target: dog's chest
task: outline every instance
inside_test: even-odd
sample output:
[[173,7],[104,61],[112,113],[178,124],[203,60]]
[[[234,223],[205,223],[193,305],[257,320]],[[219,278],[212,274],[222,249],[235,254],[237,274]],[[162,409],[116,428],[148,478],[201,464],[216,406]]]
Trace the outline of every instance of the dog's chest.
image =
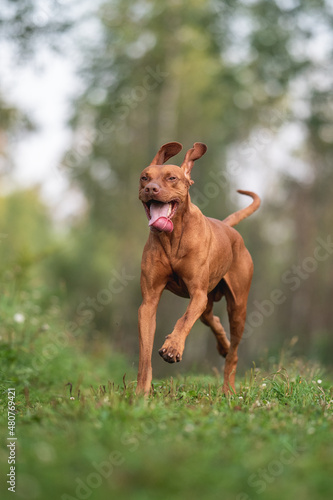
[[189,298],[189,294],[186,286],[182,279],[175,273],[174,272],[167,283],[166,288],[166,289],[178,296],[186,298]]

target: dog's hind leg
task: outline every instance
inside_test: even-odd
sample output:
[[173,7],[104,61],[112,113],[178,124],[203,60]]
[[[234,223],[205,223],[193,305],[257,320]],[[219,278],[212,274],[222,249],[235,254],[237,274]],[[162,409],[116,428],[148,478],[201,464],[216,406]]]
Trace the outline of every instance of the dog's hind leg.
[[252,258],[244,246],[235,259],[233,265],[225,276],[224,279],[228,286],[225,293],[230,326],[230,348],[226,358],[224,373],[224,379],[223,390],[225,394],[235,392],[235,377],[238,358],[238,347],[242,337],[245,325],[247,305],[247,301],[250,288],[253,271]]

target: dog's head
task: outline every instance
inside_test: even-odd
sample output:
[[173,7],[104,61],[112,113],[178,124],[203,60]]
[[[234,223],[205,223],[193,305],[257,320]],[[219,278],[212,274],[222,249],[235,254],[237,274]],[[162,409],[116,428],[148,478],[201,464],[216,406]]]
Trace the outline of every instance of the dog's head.
[[207,146],[202,143],[194,143],[193,147],[186,153],[184,161],[180,167],[175,165],[163,165],[167,160],[181,151],[182,145],[177,142],[171,142],[163,145],[159,150],[149,166],[144,169],[140,176],[139,197],[143,204],[149,221],[149,226],[152,231],[156,231],[173,232],[173,224],[172,219],[178,210],[186,201],[189,188],[193,183],[191,179],[191,172],[195,160],[199,159],[207,150]]

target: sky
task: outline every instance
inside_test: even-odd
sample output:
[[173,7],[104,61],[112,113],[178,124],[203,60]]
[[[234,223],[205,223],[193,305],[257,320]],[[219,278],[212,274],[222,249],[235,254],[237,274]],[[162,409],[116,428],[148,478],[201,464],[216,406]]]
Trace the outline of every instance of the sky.
[[[16,60],[17,56],[11,44],[3,41],[0,44],[0,91],[5,98],[5,102],[23,111],[36,127],[36,131],[17,138],[10,148],[11,160],[15,167],[9,181],[0,188],[4,191],[40,185],[42,199],[51,209],[55,219],[64,219],[80,211],[84,204],[83,197],[76,191],[70,189],[68,180],[59,167],[62,157],[71,145],[72,133],[68,123],[73,111],[71,103],[83,89],[77,74],[78,65],[80,59],[75,51],[75,40],[84,38],[87,43],[96,39],[96,25],[87,15],[97,9],[101,0],[83,0],[79,2],[68,0],[67,5],[68,17],[80,17],[84,12],[87,16],[88,22],[82,21],[70,35],[71,39],[65,40],[65,49],[58,54],[39,42],[38,51],[24,63]],[[39,25],[45,25],[54,14],[45,0],[36,0],[36,14],[34,20]],[[64,0],[56,0],[55,6],[62,4]]]
[[59,216],[64,217],[74,209],[73,203],[77,204],[77,200],[73,200],[73,192],[67,197],[68,183],[58,166],[64,153],[71,143],[71,132],[68,126],[68,121],[71,115],[71,100],[80,89],[73,65],[64,57],[59,56],[46,50],[39,52],[37,60],[27,65],[18,67],[12,60],[10,47],[6,46],[2,51],[0,75],[1,79],[1,90],[6,97],[6,101],[24,111],[36,126],[36,131],[18,138],[11,148],[11,155],[15,168],[12,175],[10,188],[31,186],[37,184],[41,184],[41,194],[43,199],[54,208],[58,207],[60,211]]

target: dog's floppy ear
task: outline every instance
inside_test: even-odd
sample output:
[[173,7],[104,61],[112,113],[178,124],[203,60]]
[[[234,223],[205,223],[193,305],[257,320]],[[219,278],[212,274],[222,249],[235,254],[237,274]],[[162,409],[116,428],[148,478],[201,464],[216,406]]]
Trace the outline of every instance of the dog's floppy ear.
[[198,142],[194,143],[193,148],[189,149],[186,154],[185,157],[184,161],[181,166],[185,174],[185,176],[191,185],[194,181],[191,180],[191,171],[193,167],[194,163],[194,161],[198,159],[202,156],[204,155],[207,150],[207,146],[203,143]]
[[170,158],[174,156],[179,153],[182,149],[182,145],[180,143],[176,142],[171,142],[164,144],[159,150],[155,156],[151,163],[151,165],[162,165]]

